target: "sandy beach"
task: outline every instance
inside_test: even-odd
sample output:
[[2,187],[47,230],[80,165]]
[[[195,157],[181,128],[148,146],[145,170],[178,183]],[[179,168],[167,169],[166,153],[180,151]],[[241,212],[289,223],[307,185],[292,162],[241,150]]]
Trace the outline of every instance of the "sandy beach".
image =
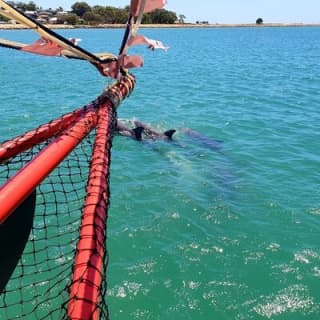
[[[254,23],[250,24],[190,24],[187,23],[183,24],[142,24],[139,28],[229,28],[252,27],[260,28],[267,27],[319,27],[320,24],[314,24],[292,23],[266,23],[259,25]],[[52,29],[63,29],[86,28],[123,28],[126,26],[123,24],[104,24],[92,26],[88,25],[73,25],[55,24],[49,25],[45,25]],[[0,24],[0,29],[4,30],[8,30],[27,29],[26,27],[20,24]]]

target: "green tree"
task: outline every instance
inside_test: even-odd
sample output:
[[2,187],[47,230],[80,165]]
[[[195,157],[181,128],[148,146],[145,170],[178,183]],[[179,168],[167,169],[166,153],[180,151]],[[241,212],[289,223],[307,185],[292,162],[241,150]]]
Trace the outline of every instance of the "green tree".
[[116,17],[116,8],[111,6],[106,6],[105,9],[105,16],[104,14],[105,23],[111,23],[109,24],[115,23]]
[[18,8],[19,9],[24,12],[25,11],[36,11],[38,7],[37,6],[34,1],[29,1],[28,3],[20,2],[10,2],[9,4],[14,6]]
[[101,23],[111,24],[118,23],[126,23],[126,22],[128,18],[128,14],[126,10],[110,6],[102,7],[104,6],[95,6],[92,8],[92,12],[100,16],[102,19]]
[[91,7],[85,2],[76,2],[71,6],[72,12],[73,13],[77,15],[77,16],[82,17],[86,12],[91,11]]
[[82,17],[82,18],[86,24],[87,23],[91,25],[95,25],[103,23],[103,16],[92,11],[87,11]]
[[182,14],[179,14],[178,18],[178,22],[182,24],[183,24],[185,19],[186,19],[186,16]]
[[105,14],[105,7],[100,5],[96,5],[92,7],[91,10],[92,12],[101,16],[104,16]]
[[263,19],[262,18],[258,18],[256,21],[256,24],[259,25],[263,24]]
[[60,24],[69,24],[74,25],[79,23],[79,16],[74,13],[72,13],[58,17],[58,19],[57,23]]
[[128,13],[125,9],[117,8],[116,7],[115,14],[115,22],[113,23],[125,24],[127,22],[128,18]]
[[152,18],[150,14],[151,13],[147,13],[146,15],[145,13],[142,19],[142,24],[152,24]]
[[[93,25],[104,23],[114,24],[116,23],[123,24],[127,22],[130,10],[130,5],[123,8],[118,8],[110,6],[102,6],[98,5],[90,7],[88,3],[84,1],[80,1],[74,3],[71,7],[72,10],[70,14],[61,16],[58,17],[58,23],[64,23],[75,24],[84,21]],[[181,13],[178,19],[176,13],[174,12],[163,9],[159,9],[152,12],[145,14],[141,23],[148,24],[174,24],[177,20],[181,23],[184,23],[185,16]],[[35,11],[40,8],[32,1],[25,3],[21,1],[17,2],[10,0],[7,2],[12,6],[17,7],[22,11]],[[50,9],[50,10],[54,16],[58,12],[64,11],[61,6],[56,9]],[[6,20],[3,17],[2,20]]]
[[[148,17],[147,18],[148,14],[151,19],[151,23],[156,24],[174,24],[177,19],[177,16],[175,12],[170,11],[163,9],[158,9],[154,11],[147,14],[146,15],[146,20]],[[144,20],[143,23],[145,23]]]
[[7,22],[11,19],[5,17],[1,15],[0,16],[0,21]]

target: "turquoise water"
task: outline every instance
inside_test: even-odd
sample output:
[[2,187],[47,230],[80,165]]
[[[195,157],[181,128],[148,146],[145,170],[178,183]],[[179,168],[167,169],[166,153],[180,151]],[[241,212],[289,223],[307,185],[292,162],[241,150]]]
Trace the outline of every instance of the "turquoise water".
[[[112,195],[108,229],[108,247],[110,258],[108,270],[108,301],[111,319],[234,319],[238,320],[255,319],[320,319],[320,202],[320,150],[319,80],[320,28],[309,28],[166,29],[142,30],[148,37],[161,40],[171,48],[168,52],[150,52],[143,48],[132,50],[145,56],[145,67],[135,71],[137,86],[133,94],[119,108],[119,118],[137,118],[161,130],[188,127],[202,134],[207,141],[223,140],[223,148],[217,151],[197,138],[188,137],[178,130],[173,144],[162,141],[140,143],[124,137],[115,137],[113,142],[111,188]],[[1,109],[0,140],[5,140],[89,102],[101,92],[107,81],[85,62],[35,56],[0,48]],[[123,30],[60,30],[64,36],[82,38],[82,46],[93,51],[118,51]],[[0,37],[28,42],[37,38],[30,31],[0,31]]]

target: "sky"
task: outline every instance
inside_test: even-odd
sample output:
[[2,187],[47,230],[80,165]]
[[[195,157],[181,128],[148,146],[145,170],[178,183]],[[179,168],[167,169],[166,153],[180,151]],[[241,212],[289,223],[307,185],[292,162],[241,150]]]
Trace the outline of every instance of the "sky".
[[[176,12],[178,15],[182,14],[186,17],[185,22],[207,21],[211,23],[255,23],[256,19],[261,17],[265,23],[320,23],[320,0],[228,0],[168,0],[165,9]],[[78,1],[85,1],[91,6],[96,5],[120,7],[122,8],[129,4],[131,0],[53,0],[32,0],[38,5],[44,8],[57,8],[60,6],[69,11],[72,4]],[[23,2],[28,2],[28,0],[24,0]]]

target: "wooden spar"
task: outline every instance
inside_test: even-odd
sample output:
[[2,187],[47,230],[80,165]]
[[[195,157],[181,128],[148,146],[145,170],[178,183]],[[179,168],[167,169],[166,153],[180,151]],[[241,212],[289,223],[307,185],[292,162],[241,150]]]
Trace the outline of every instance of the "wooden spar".
[[32,29],[48,40],[50,40],[69,52],[76,57],[90,62],[95,65],[104,62],[113,61],[117,60],[115,56],[110,54],[105,61],[99,57],[95,55],[80,47],[73,44],[72,42],[51,30],[45,26],[32,19],[21,12],[17,10],[2,0],[0,0],[0,13],[8,18],[13,19],[22,24]]
[[0,46],[12,49],[21,50],[24,46],[28,45],[20,42],[12,41],[4,39],[0,39]]
[[[0,39],[0,46],[3,47],[11,49],[20,50],[21,50],[26,46],[28,46],[28,44],[23,43],[10,40],[2,39]],[[64,57],[72,59],[77,59],[84,60],[83,57],[80,57],[73,52],[70,51],[66,49],[63,49],[61,53],[61,57]],[[114,57],[115,56],[109,53],[94,53],[96,56],[103,60],[110,59],[112,60]]]

